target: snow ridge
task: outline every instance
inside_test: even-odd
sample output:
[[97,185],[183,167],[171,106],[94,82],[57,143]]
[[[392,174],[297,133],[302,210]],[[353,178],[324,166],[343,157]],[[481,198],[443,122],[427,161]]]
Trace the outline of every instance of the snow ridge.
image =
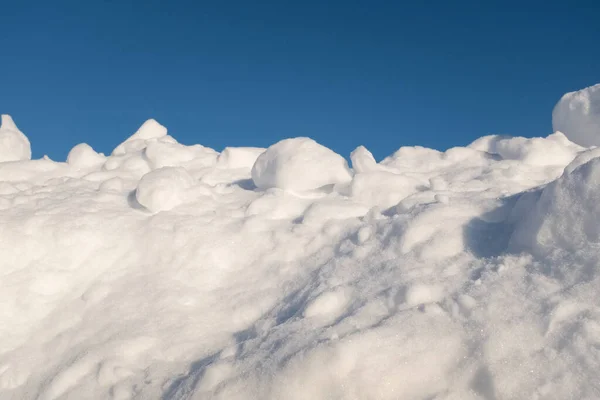
[[[581,126],[589,138],[597,134],[593,124],[572,124],[545,138],[484,137],[467,146],[440,151],[418,147],[403,147],[379,163],[362,145],[351,154],[352,169],[342,156],[308,138],[286,139],[266,149],[229,147],[220,152],[199,145],[181,146],[156,120],[150,120],[106,157],[83,143],[72,148],[66,163],[31,159],[29,142],[9,116],[3,116],[0,138],[0,399],[310,399],[494,399],[599,398],[596,372],[600,366],[599,211],[600,166],[598,149],[581,147]],[[554,116],[563,122],[578,114],[565,118],[563,104],[578,96],[569,96],[560,101]],[[585,90],[591,109],[597,106],[594,89]]]

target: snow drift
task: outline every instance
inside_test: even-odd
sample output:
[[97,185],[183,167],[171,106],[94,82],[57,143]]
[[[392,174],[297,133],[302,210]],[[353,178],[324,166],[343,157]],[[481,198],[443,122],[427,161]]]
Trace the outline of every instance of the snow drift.
[[584,146],[596,146],[600,144],[600,84],[599,84],[577,91],[568,93],[564,95],[555,107],[552,115],[553,129],[567,134],[572,141]]
[[1,115],[0,134],[0,162],[27,160],[31,159],[31,152],[30,143],[26,136],[19,130],[12,119],[10,115]]
[[[220,153],[206,147],[181,145],[157,122],[151,119],[107,157],[83,143],[72,149],[65,164],[47,159],[30,160],[29,142],[8,116],[0,128],[0,387],[1,399],[447,399],[597,399],[600,395],[596,372],[600,364],[600,251],[600,163],[598,150],[581,147],[573,128],[542,138],[483,137],[466,147],[443,151],[405,146],[378,163],[364,146],[351,153],[351,169],[341,156],[307,138],[286,139],[266,149],[229,147]],[[581,122],[589,136],[597,134],[592,125]],[[592,95],[589,108],[598,107]]]

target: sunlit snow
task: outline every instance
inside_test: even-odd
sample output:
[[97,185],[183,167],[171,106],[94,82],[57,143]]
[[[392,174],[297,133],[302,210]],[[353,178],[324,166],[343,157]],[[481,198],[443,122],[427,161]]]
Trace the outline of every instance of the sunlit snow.
[[[286,139],[266,149],[229,147],[220,152],[198,145],[182,146],[156,120],[150,120],[106,157],[85,144],[74,146],[65,162],[31,158],[30,143],[8,115],[3,116],[0,137],[0,399],[456,399],[600,399],[600,150],[581,146],[600,145],[600,85],[563,96],[552,114],[556,132],[545,138],[486,136],[469,145],[441,152],[421,147],[402,147],[379,163],[361,145],[347,159],[309,138]],[[401,143],[389,143],[391,152]]]

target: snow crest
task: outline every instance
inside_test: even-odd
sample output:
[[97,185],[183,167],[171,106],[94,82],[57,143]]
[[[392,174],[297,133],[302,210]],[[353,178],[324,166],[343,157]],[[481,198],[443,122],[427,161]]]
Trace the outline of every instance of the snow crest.
[[600,83],[596,85],[565,94],[560,100],[555,107],[552,116],[553,130],[565,133],[570,140],[580,145],[588,147],[600,145]]
[[28,138],[18,129],[11,116],[5,114],[1,116],[0,133],[0,162],[14,161],[27,160],[31,160],[31,147]]

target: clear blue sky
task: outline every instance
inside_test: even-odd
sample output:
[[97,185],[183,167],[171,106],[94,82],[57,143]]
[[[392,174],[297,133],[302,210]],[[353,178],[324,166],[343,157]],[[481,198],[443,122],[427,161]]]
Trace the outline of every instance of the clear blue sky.
[[285,137],[309,136],[346,156],[356,146],[363,143],[379,160],[403,145],[420,145],[442,149],[465,144],[482,135],[493,133],[532,136],[551,134],[551,110],[562,93],[600,82],[600,2],[374,1],[92,1],[0,1],[0,113],[9,113],[31,140],[35,158],[45,154],[62,161],[72,146],[83,141],[108,154],[146,119],[155,117],[183,144],[199,143],[219,150],[226,146],[267,146]]

